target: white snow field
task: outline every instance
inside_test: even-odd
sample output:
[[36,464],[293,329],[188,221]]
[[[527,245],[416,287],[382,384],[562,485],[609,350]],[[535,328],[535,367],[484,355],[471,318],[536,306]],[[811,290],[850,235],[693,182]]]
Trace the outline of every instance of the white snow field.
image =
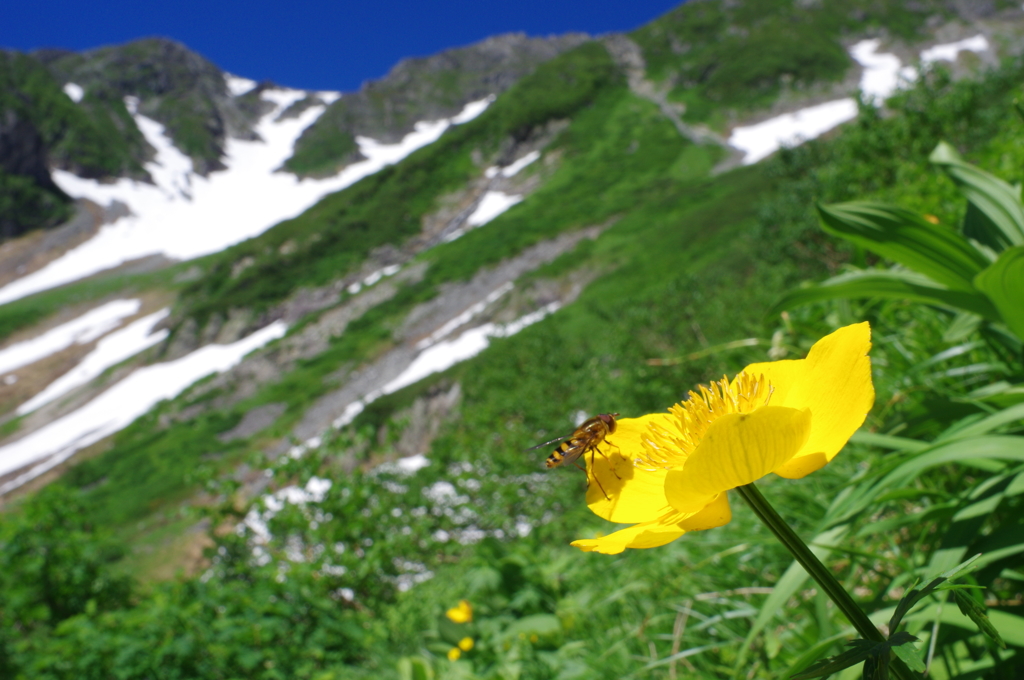
[[169,315],[170,310],[166,308],[146,316],[100,339],[96,346],[79,364],[50,384],[43,390],[17,409],[17,415],[24,415],[66,394],[72,390],[91,381],[113,366],[164,340],[169,332],[165,329],[153,333],[153,327]]
[[0,496],[21,485],[66,460],[76,452],[126,427],[160,401],[172,398],[199,379],[211,373],[222,372],[237,364],[246,354],[286,334],[286,323],[277,321],[234,343],[226,345],[210,344],[176,360],[155,364],[138,369],[82,407],[7,445],[0,448],[0,476],[39,461],[37,465],[0,486]]
[[137,299],[111,301],[74,319],[49,330],[34,338],[13,344],[0,351],[0,374],[31,364],[52,354],[63,350],[75,344],[88,344],[121,325],[122,320],[137,313],[141,306],[141,301]]
[[[278,222],[300,214],[328,193],[338,191],[437,140],[449,126],[470,121],[485,110],[494,97],[469,103],[453,118],[415,124],[415,129],[396,144],[385,144],[363,136],[356,139],[365,160],[349,165],[332,178],[300,180],[290,173],[275,172],[291,154],[296,138],[326,110],[324,106],[313,106],[294,119],[276,120],[281,111],[308,94],[304,91],[276,89],[261,92],[262,98],[277,105],[255,127],[262,141],[227,140],[224,162],[228,169],[203,177],[194,173],[191,161],[173,145],[160,124],[135,112],[137,101],[126,101],[147,141],[158,151],[155,160],[145,165],[156,185],[122,178],[111,184],[81,178],[65,171],[53,171],[54,180],[69,196],[87,198],[105,207],[115,200],[127,204],[132,214],[102,227],[97,235],[41,269],[0,287],[0,304],[79,279],[141,257],[159,253],[179,261],[215,252],[261,233]],[[243,92],[252,87],[247,80],[232,77],[228,81],[232,91]]]
[[[857,117],[857,101],[852,98],[844,98],[805,108],[792,113],[784,114],[753,125],[734,128],[728,141],[730,145],[744,152],[743,164],[747,165],[758,162],[784,146],[794,146],[819,136],[835,127]],[[877,39],[859,41],[850,48],[850,55],[864,68],[859,85],[866,101],[879,106],[901,86],[913,82],[919,73],[912,65],[904,67],[896,55],[877,52],[881,42]],[[928,64],[941,60],[955,61],[961,51],[986,52],[990,46],[983,34],[952,43],[937,45],[920,52],[921,63]]]

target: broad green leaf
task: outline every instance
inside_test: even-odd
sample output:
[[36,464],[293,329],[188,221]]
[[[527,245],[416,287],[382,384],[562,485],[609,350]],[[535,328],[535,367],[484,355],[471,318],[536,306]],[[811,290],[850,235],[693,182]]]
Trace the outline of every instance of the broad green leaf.
[[925,449],[929,447],[929,443],[919,440],[868,432],[864,430],[859,430],[850,438],[850,442],[860,444],[882,448],[898,450],[916,451]]
[[[1000,427],[1020,421],[1024,421],[1024,403],[1020,403],[1002,410],[956,431],[948,436],[940,436],[941,441],[950,441],[985,435]],[[1024,447],[1024,439],[1020,444]]]
[[825,230],[922,274],[953,290],[973,292],[973,278],[990,264],[989,260],[963,237],[950,229],[930,223],[917,213],[900,207],[868,202],[851,202],[839,204],[825,205],[818,204],[819,217]]
[[965,292],[942,287],[923,275],[904,270],[885,269],[856,271],[842,274],[816,285],[788,291],[769,311],[769,315],[797,306],[831,299],[874,298],[904,299],[958,311],[966,311],[986,318],[992,321],[1001,321],[1001,316],[988,298],[977,292]]
[[940,142],[928,159],[941,167],[959,187],[975,210],[969,210],[964,227],[965,235],[989,246],[998,251],[1012,245],[1024,245],[1024,206],[1021,202],[1020,191],[1001,179],[965,162],[953,147],[944,142]]
[[982,320],[978,315],[966,312],[959,312],[947,328],[943,335],[943,341],[949,343],[956,343],[965,340],[977,330]]
[[975,277],[974,282],[975,287],[987,296],[1001,315],[1004,322],[1019,338],[1024,339],[1024,246],[1016,246],[1003,252],[995,262]]
[[896,467],[878,482],[875,488],[880,491],[895,487],[901,487],[927,470],[938,465],[949,463],[967,464],[973,461],[991,460],[1024,462],[1024,449],[1022,437],[997,435],[988,435],[942,443],[924,452],[918,454]]

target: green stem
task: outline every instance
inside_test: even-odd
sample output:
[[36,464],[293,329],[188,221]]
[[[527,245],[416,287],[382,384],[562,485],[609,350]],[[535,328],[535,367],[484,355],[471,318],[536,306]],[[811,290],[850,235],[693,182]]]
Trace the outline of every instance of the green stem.
[[[862,637],[867,640],[882,642],[886,639],[870,620],[846,590],[793,530],[772,507],[758,489],[753,483],[735,488],[759,518],[773,533],[842,612]],[[909,680],[917,676],[897,658],[893,658],[890,667],[898,678]]]

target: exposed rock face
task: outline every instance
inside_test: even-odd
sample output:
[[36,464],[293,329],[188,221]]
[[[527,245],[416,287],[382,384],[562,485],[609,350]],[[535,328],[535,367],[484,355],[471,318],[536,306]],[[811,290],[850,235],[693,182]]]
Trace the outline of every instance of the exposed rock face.
[[100,48],[79,54],[72,53],[56,54],[45,52],[38,55],[62,83],[74,82],[91,94],[103,100],[119,100],[128,95],[139,97],[139,112],[164,124],[177,145],[192,158],[196,171],[202,174],[224,167],[220,160],[226,137],[252,138],[252,125],[260,112],[235,100],[227,90],[223,73],[216,65],[177,42],[163,38],[149,38],[118,46]]
[[34,124],[11,109],[0,111],[0,170],[9,174],[26,176],[45,189],[63,195],[60,189],[53,183],[47,165],[46,150],[43,138]]
[[[406,59],[400,62],[382,79],[366,83],[358,92],[344,96],[329,107],[321,117],[297,140],[295,156],[285,164],[286,169],[302,174],[329,173],[361,157],[353,140],[358,134],[389,143],[398,142],[420,120],[435,120],[455,115],[469,102],[503,92],[542,63],[589,40],[587,34],[575,33],[544,38],[530,38],[521,32],[496,36],[466,47],[447,50],[431,57]],[[332,143],[343,154],[326,161],[319,158],[312,165],[303,156],[325,142]]]

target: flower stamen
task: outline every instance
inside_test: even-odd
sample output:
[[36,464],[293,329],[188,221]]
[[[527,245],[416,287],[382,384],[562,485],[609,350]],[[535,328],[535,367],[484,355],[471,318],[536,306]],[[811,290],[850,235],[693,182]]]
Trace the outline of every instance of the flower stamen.
[[644,452],[633,461],[635,466],[650,469],[680,467],[701,441],[709,426],[721,416],[731,413],[748,413],[769,403],[774,389],[763,376],[754,376],[741,371],[732,382],[726,376],[705,386],[698,386],[699,392],[690,391],[685,400],[671,407],[668,412],[674,417],[668,420],[669,427],[662,427],[652,423],[642,441]]

